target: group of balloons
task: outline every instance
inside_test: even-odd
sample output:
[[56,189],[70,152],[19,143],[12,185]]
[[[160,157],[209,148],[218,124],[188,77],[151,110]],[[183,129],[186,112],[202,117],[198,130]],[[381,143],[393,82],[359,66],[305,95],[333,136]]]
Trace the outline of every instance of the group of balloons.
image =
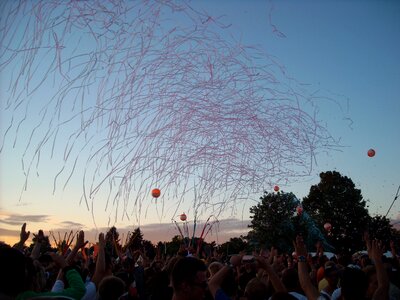
[[[153,190],[152,188],[151,195],[155,198],[156,198],[160,197],[161,193],[161,190],[158,188],[154,188]],[[182,221],[186,221],[187,217],[185,213],[182,213],[180,216],[180,220]]]

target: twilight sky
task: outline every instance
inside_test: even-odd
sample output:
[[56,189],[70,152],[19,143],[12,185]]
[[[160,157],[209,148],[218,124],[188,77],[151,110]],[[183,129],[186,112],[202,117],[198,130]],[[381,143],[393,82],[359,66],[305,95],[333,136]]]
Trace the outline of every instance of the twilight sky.
[[[310,186],[319,183],[319,172],[335,170],[351,178],[368,203],[370,214],[386,214],[396,194],[400,181],[400,98],[400,3],[396,1],[248,1],[231,0],[215,1],[207,0],[190,3],[191,7],[197,11],[204,11],[215,20],[225,25],[218,34],[227,39],[235,39],[245,45],[259,47],[285,70],[285,74],[310,94],[316,94],[318,107],[317,118],[341,144],[334,149],[318,152],[310,175],[298,178],[297,182],[284,182],[278,183],[282,191],[292,192],[300,199],[308,194]],[[34,232],[40,228],[57,232],[74,229],[83,229],[90,232],[89,238],[94,241],[98,231],[113,225],[120,229],[131,230],[140,224],[146,239],[157,240],[166,240],[178,233],[171,220],[175,211],[175,202],[162,201],[162,204],[151,198],[142,207],[141,216],[115,220],[111,208],[106,206],[103,198],[97,198],[92,213],[81,200],[82,180],[73,177],[66,191],[61,190],[64,182],[59,182],[59,187],[53,194],[56,163],[49,158],[49,148],[44,149],[41,154],[39,176],[31,175],[27,191],[21,194],[25,180],[21,160],[26,145],[22,141],[29,139],[32,128],[36,125],[38,112],[33,109],[29,111],[24,130],[14,131],[3,137],[12,117],[5,100],[10,94],[10,88],[15,80],[14,68],[11,64],[0,70],[1,125],[1,142],[3,146],[0,156],[0,240],[7,240],[17,235],[21,224],[27,221],[29,231]],[[241,201],[233,208],[225,211],[219,215],[219,226],[215,225],[210,239],[217,239],[221,242],[227,238],[245,233],[249,218],[249,207],[256,204],[262,193],[256,193]],[[177,212],[187,212],[189,220],[193,220],[194,211],[192,199],[186,199]],[[45,103],[49,96],[45,88],[31,95],[33,103]],[[387,216],[400,221],[400,201],[396,201]],[[209,215],[205,210],[198,217],[200,223],[205,221]],[[375,157],[369,158],[366,151],[371,148],[376,149]],[[68,138],[68,132],[60,135],[60,143]],[[0,50],[4,51],[7,45],[0,43]],[[253,64],[266,62],[261,59]],[[179,22],[172,17],[170,22]]]

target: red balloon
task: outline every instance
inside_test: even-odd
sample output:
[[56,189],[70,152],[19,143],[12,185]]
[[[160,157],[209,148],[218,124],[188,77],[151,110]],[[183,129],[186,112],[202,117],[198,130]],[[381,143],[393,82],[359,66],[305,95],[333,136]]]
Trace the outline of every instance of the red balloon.
[[327,222],[327,223],[324,224],[324,229],[328,231],[330,231],[332,227],[332,225],[331,224]]
[[159,197],[161,193],[160,189],[156,188],[154,189],[153,189],[151,193],[154,198],[158,198]]
[[373,149],[369,149],[367,153],[369,157],[371,157],[375,156],[375,150]]
[[301,215],[303,211],[303,207],[300,205],[296,207],[296,209],[297,215]]
[[180,215],[180,220],[182,221],[186,221],[187,217],[185,213],[184,213]]
[[277,192],[279,191],[279,186],[275,185],[274,187],[274,191]]

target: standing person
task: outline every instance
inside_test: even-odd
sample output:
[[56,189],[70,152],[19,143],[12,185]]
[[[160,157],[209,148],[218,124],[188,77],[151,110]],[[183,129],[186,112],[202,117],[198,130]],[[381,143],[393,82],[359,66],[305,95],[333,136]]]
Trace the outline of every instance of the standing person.
[[178,260],[175,265],[172,271],[171,277],[171,281],[173,289],[173,300],[201,300],[205,297],[208,286],[207,281],[206,266],[203,261],[193,257],[185,257]]

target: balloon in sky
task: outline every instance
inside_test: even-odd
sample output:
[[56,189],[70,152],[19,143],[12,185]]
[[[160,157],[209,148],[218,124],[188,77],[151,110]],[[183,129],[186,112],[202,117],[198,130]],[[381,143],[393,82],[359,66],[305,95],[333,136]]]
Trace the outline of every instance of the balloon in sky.
[[186,221],[187,217],[185,213],[182,213],[180,216],[180,220],[182,221]]
[[152,193],[151,193],[154,198],[158,198],[161,194],[161,193],[160,189],[156,188],[152,190]]
[[275,185],[274,187],[274,191],[277,192],[278,192],[280,188],[278,187],[280,186]]
[[120,216],[132,214],[139,218],[148,193],[156,183],[166,191],[168,206],[175,208],[174,217],[185,199],[197,199],[196,206],[217,216],[229,207],[235,207],[237,201],[262,192],[265,184],[284,179],[288,182],[310,174],[315,155],[320,149],[331,149],[337,142],[318,119],[318,98],[295,81],[275,59],[262,49],[242,44],[240,39],[232,38],[231,28],[221,18],[193,8],[181,1],[90,1],[59,1],[22,1],[1,1],[0,36],[0,70],[4,87],[8,87],[2,94],[2,115],[6,117],[0,152],[13,147],[13,155],[19,153],[25,182],[21,188],[21,195],[30,188],[30,178],[41,175],[44,163],[51,162],[54,171],[53,193],[66,191],[74,184],[82,187],[82,201],[89,211],[101,197],[107,198],[106,209],[113,207]]
[[328,222],[324,224],[324,228],[326,231],[330,231],[332,227],[332,225]]
[[375,150],[371,148],[372,149],[369,149],[367,153],[369,157],[374,157],[375,155]]

